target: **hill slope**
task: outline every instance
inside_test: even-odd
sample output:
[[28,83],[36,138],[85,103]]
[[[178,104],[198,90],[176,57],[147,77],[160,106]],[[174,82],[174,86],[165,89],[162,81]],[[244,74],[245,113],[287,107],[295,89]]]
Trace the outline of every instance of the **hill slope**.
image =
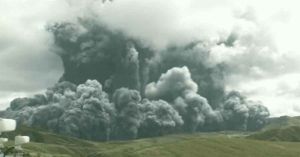
[[157,139],[150,139],[134,141],[133,143],[130,142],[124,145],[119,146],[118,144],[119,148],[102,152],[100,151],[94,156],[101,157],[107,157],[111,156],[116,157],[126,156],[139,157],[151,157],[155,156],[162,157],[191,157],[195,156],[208,157],[254,157],[298,157],[300,153],[299,147],[300,143],[289,143],[273,142],[269,142],[250,140],[238,138],[229,138],[225,136],[216,136],[204,137],[197,135],[191,136],[187,135],[183,136],[175,136],[165,137]]
[[269,120],[269,124],[264,127],[263,130],[273,129],[280,128],[288,127],[293,126],[300,126],[300,116],[295,117],[283,116],[282,117],[278,117],[270,118]]
[[[300,151],[300,143],[256,141],[258,140],[245,139],[238,134],[230,133],[231,134],[222,133],[212,133],[204,134],[200,133],[187,135],[173,135],[157,138],[142,139],[138,140],[126,141],[100,142],[94,142],[77,139],[54,134],[29,128],[22,128],[15,131],[19,134],[23,134],[27,132],[35,142],[24,145],[24,149],[32,154],[32,156],[65,156],[78,157],[82,156],[101,157],[154,157],[152,156],[161,157],[191,157],[195,156],[208,157],[257,157],[299,157]],[[14,135],[6,135],[10,137]]]
[[287,127],[272,129],[267,130],[260,132],[254,134],[249,136],[248,138],[255,139],[263,140],[278,141],[287,141],[296,142],[300,142],[300,126],[290,126],[292,127]]

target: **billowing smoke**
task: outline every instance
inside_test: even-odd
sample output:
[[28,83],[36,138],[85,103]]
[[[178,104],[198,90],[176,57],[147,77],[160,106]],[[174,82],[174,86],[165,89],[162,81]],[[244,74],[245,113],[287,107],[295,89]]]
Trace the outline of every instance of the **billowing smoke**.
[[270,115],[270,114],[267,108],[260,103],[262,102],[254,102],[250,101],[247,106],[249,110],[248,124],[247,127],[248,130],[253,131],[257,130],[261,128],[266,124],[268,123],[267,119]]
[[240,130],[246,130],[247,128],[247,121],[249,117],[249,110],[245,101],[243,97],[237,92],[230,92],[227,96],[222,109],[222,115],[227,124],[226,125],[226,126],[229,130],[230,128]]
[[[41,96],[36,96],[33,98],[27,99],[29,98],[17,99],[11,102],[11,107],[1,114],[6,117],[10,117],[16,119],[19,123],[40,128],[44,128],[61,134],[95,140],[108,140],[110,137],[111,129],[115,112],[114,105],[109,102],[108,95],[102,90],[102,86],[97,80],[88,80],[84,83],[77,86],[69,82],[63,82],[57,83],[54,87],[47,90],[45,98],[47,102],[36,104]],[[19,106],[18,109],[14,107]]]
[[55,39],[56,53],[60,55],[63,61],[65,71],[60,81],[69,81],[76,84],[82,83],[89,79],[95,79],[104,84],[104,89],[111,94],[115,90],[122,87],[126,87],[132,89],[141,90],[141,84],[145,84],[145,75],[147,58],[152,56],[151,52],[132,39],[123,35],[121,32],[115,32],[111,31],[102,25],[91,19],[79,19],[77,24],[69,23],[60,23],[54,24],[48,27],[48,30],[53,33]]
[[267,123],[267,119],[270,115],[268,109],[259,102],[255,102],[247,100],[246,97],[242,96],[239,92],[235,91],[231,91],[233,92],[228,93],[226,97],[225,101],[221,108],[219,109],[221,112],[224,119],[225,124],[225,129],[230,130],[248,130],[252,131],[257,130],[261,128]]
[[222,101],[224,93],[224,76],[223,72],[224,66],[220,64],[211,66],[213,65],[208,64],[209,54],[209,47],[201,42],[192,43],[182,47],[171,46],[164,50],[155,50],[148,47],[140,41],[126,36],[119,31],[113,31],[108,29],[101,23],[92,19],[79,19],[76,24],[70,23],[60,23],[49,26],[49,31],[53,33],[55,39],[56,53],[60,55],[63,61],[65,71],[60,81],[69,81],[76,84],[82,83],[88,79],[95,79],[104,84],[104,90],[111,94],[115,90],[122,87],[138,90],[144,97],[144,88],[150,82],[155,81],[159,78],[161,74],[170,69],[177,66],[186,66],[191,72],[193,80],[198,84],[199,88],[198,92],[208,99],[209,103],[213,105],[214,108]]
[[145,93],[147,98],[154,99],[162,99],[166,100],[173,105],[173,106],[183,118],[184,122],[184,130],[192,132],[199,130],[207,131],[212,130],[256,130],[262,128],[267,122],[267,118],[269,117],[269,113],[266,107],[262,106],[259,102],[248,101],[243,95],[236,91],[232,91],[224,96],[224,101],[215,109],[213,109],[206,99],[198,94],[198,86],[192,79],[189,69],[186,67],[179,68],[175,67],[162,74],[158,81],[155,83],[153,82],[147,85]]
[[209,46],[202,42],[195,42],[182,47],[177,47],[173,46],[161,52],[152,59],[150,63],[150,72],[149,76],[151,81],[155,81],[159,78],[161,74],[170,69],[174,67],[180,67],[184,66],[189,69],[191,77],[194,83],[198,85],[196,91],[206,98],[213,108],[215,108],[222,102],[225,91],[224,80],[224,72],[225,66],[222,64],[213,65],[213,67],[209,62],[209,55],[210,51]]
[[167,71],[166,73],[162,74],[157,83],[153,82],[147,85],[146,88],[145,93],[146,97],[150,98],[151,99],[162,99],[171,101],[176,99],[179,96],[184,96],[186,93],[191,92],[197,92],[198,88],[197,84],[191,79],[191,75],[187,67],[184,67],[180,68],[176,67]]
[[37,95],[32,98],[18,98],[12,101],[8,109],[0,113],[0,116],[16,119],[19,124],[42,128],[61,134],[94,140],[129,139],[158,136],[172,133],[185,132],[231,130],[256,130],[263,127],[269,115],[268,109],[263,106],[258,102],[249,101],[238,92],[225,92],[225,72],[229,67],[224,61],[212,62],[212,55],[217,52],[211,48],[221,46],[229,49],[234,43],[236,36],[229,36],[226,42],[214,43],[198,40],[182,45],[170,45],[162,50],[154,48],[140,38],[136,38],[120,30],[110,28],[97,17],[82,17],[72,22],[60,22],[48,25],[47,30],[53,35],[54,43],[52,50],[61,57],[64,67],[64,74],[54,86],[48,89],[44,95]]
[[116,119],[116,134],[117,138],[122,139],[133,139],[137,137],[138,131],[141,121],[141,115],[139,103],[141,99],[140,93],[138,91],[125,88],[121,88],[117,90],[116,90],[114,94],[113,95],[113,100],[117,114]]
[[[180,68],[173,68],[163,74],[157,83],[150,83],[146,88],[146,95],[155,100],[142,99],[138,91],[125,88],[119,88],[110,96],[102,90],[102,86],[97,80],[88,80],[83,84],[76,85],[69,82],[59,82],[53,87],[48,89],[45,95],[38,95],[32,98],[18,98],[11,102],[11,106],[5,111],[1,112],[1,116],[15,119],[21,124],[33,127],[43,128],[61,134],[93,140],[100,140],[105,141],[113,139],[132,139],[144,137],[151,137],[180,132],[210,131],[227,130],[256,130],[263,127],[269,114],[268,109],[256,102],[248,101],[237,92],[232,92],[227,95],[224,103],[217,109],[213,110],[205,98],[197,94],[197,86],[190,77],[189,70],[185,67]],[[152,93],[149,95],[150,88]]]
[[108,97],[106,93],[102,91],[102,85],[96,81],[89,80],[84,84],[82,84],[77,87],[76,94],[76,100],[66,105],[70,105],[70,109],[66,110],[62,115],[59,120],[58,126],[61,128],[59,131],[67,135],[76,133],[78,134],[74,136],[90,139],[101,140],[109,138],[110,131],[110,127],[114,112],[113,105],[110,104]]
[[174,107],[165,101],[161,100],[155,101],[149,101],[148,99],[144,99],[142,102],[141,106],[141,110],[143,114],[141,126],[139,131],[139,135],[142,137],[148,137],[159,136],[175,132],[182,127],[183,123],[184,123],[182,118]]
[[197,128],[205,124],[206,119],[213,117],[213,111],[211,107],[208,103],[206,99],[198,94],[197,95],[198,88],[197,84],[192,80],[189,68],[185,67],[180,68],[176,67],[167,71],[166,73],[162,74],[157,83],[152,82],[146,86],[145,93],[147,98],[154,99],[163,99],[169,102],[174,105],[174,109],[175,107],[183,118],[185,123],[184,129],[191,131],[196,131]]

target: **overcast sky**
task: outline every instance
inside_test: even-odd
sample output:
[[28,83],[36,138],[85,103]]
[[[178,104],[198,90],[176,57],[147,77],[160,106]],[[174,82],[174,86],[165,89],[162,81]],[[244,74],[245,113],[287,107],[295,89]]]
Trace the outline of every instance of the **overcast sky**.
[[299,46],[300,26],[300,12],[298,8],[300,2],[296,0],[193,0],[171,0],[167,1],[157,0],[116,0],[112,3],[100,4],[101,1],[89,0],[82,1],[70,0],[0,0],[0,109],[5,109],[13,98],[28,96],[41,92],[55,83],[63,73],[62,63],[59,57],[51,52],[52,36],[45,29],[45,24],[56,21],[73,20],[77,17],[87,14],[98,14],[99,18],[113,29],[120,29],[130,35],[141,39],[157,49],[163,49],[169,44],[184,44],[194,40],[200,40],[209,42],[234,34],[239,37],[234,46],[229,48],[221,45],[212,47],[211,64],[224,62],[232,67],[226,82],[226,88],[239,90],[250,98],[256,100],[261,100],[271,111],[272,116],[287,115],[300,115],[300,50]]

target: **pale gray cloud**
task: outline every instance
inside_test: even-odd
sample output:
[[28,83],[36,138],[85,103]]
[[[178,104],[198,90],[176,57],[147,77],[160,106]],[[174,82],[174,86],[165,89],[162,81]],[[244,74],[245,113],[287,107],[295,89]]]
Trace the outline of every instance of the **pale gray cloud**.
[[[62,64],[59,58],[49,50],[52,41],[51,36],[45,30],[45,25],[47,22],[55,19],[64,17],[56,16],[61,12],[59,8],[61,8],[59,3],[53,1],[41,2],[35,0],[29,1],[4,0],[0,2],[0,68],[0,108],[4,109],[13,98],[14,97],[33,95],[29,93],[34,93],[43,90],[57,82],[62,73]],[[54,10],[55,7],[59,10],[55,12],[49,10]],[[3,93],[9,93],[7,94],[1,94]]]

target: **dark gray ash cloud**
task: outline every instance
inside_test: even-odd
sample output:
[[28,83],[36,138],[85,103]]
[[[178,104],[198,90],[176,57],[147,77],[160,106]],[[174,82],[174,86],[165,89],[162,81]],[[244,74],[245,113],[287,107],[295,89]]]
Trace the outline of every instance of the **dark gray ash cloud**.
[[87,80],[84,84],[75,85],[74,83],[63,81],[48,89],[44,95],[37,95],[31,98],[18,98],[12,101],[8,109],[0,113],[1,116],[16,119],[19,124],[27,125],[33,127],[44,128],[57,133],[92,140],[104,140],[120,139],[124,140],[137,138],[159,136],[171,133],[205,131],[234,130],[258,130],[266,124],[269,113],[267,108],[258,103],[246,100],[246,98],[237,92],[231,92],[226,95],[224,101],[220,103],[216,109],[213,109],[205,97],[200,96],[197,92],[197,84],[192,80],[190,70],[186,67],[174,67],[161,75],[157,82],[150,83],[146,87],[146,97],[155,100],[142,99],[140,92],[136,90],[122,87],[110,94],[103,91],[103,86],[96,80]]
[[[58,19],[52,17],[47,24],[43,22],[43,39],[47,39],[47,47],[39,46],[33,50],[35,56],[38,51],[52,52],[52,59],[43,64],[48,56],[42,57],[35,62],[23,60],[18,64],[13,64],[13,58],[4,62],[12,67],[6,71],[6,75],[15,69],[33,67],[30,72],[16,75],[32,81],[25,84],[17,77],[0,87],[5,91],[17,91],[21,87],[27,91],[37,91],[51,83],[55,85],[47,90],[44,94],[26,98],[19,98],[12,101],[9,108],[0,114],[6,117],[15,118],[21,123],[32,126],[45,128],[57,133],[95,140],[128,139],[157,136],[171,133],[184,132],[230,130],[256,130],[262,127],[270,114],[267,108],[260,102],[248,100],[243,94],[257,93],[250,87],[243,88],[240,84],[247,85],[248,80],[265,79],[278,76],[281,72],[285,74],[297,71],[290,68],[297,64],[289,57],[282,57],[271,39],[272,37],[255,14],[251,9],[229,15],[219,13],[229,13],[226,9],[219,12],[214,11],[214,2],[210,4],[204,15],[185,19],[186,15],[198,15],[199,11],[184,2],[177,1],[168,8],[161,7],[168,2],[138,2],[134,0],[117,2],[90,1],[85,2],[68,1],[68,3],[62,2],[70,13]],[[4,39],[2,49],[8,52],[11,45]],[[147,6],[153,6],[149,13],[139,12]],[[242,93],[230,91],[236,89],[245,89]],[[227,22],[219,25],[220,16]],[[280,66],[278,71],[273,69],[279,64],[287,66]],[[7,78],[3,77],[0,82],[7,82]],[[116,9],[125,14],[115,14]],[[134,9],[129,2],[136,2]],[[131,13],[124,10],[133,9]],[[210,17],[209,21],[202,17]],[[145,23],[149,18],[151,22]],[[38,75],[45,71],[44,75]],[[44,41],[38,44],[43,45]],[[184,10],[189,10],[187,14]],[[209,26],[205,25],[207,21]]]

